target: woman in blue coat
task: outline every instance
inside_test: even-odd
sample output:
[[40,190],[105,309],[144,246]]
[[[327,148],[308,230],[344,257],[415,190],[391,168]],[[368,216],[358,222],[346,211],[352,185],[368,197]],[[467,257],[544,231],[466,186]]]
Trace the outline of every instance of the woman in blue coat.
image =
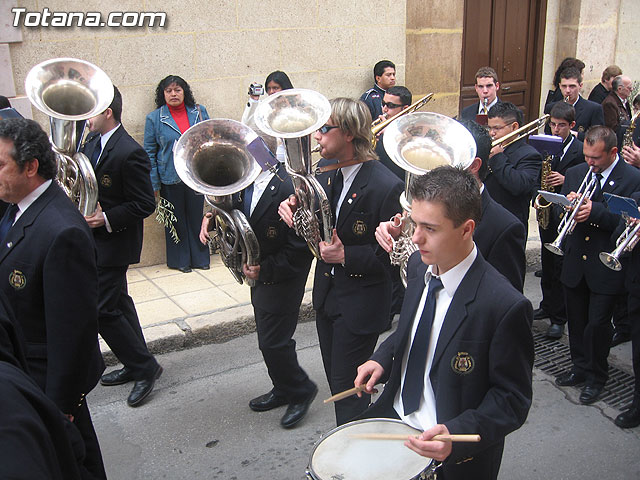
[[144,147],[148,154],[151,162],[151,179],[156,198],[160,195],[174,206],[173,212],[176,218],[174,225],[179,241],[176,243],[170,230],[165,228],[167,259],[167,267],[187,273],[193,268],[205,270],[209,268],[209,251],[207,246],[201,244],[198,239],[203,211],[204,197],[192,190],[181,181],[175,169],[173,155],[173,147],[182,134],[191,126],[201,121],[210,119],[204,106],[196,104],[190,87],[185,80],[178,76],[170,75],[160,81],[156,89],[155,103],[158,108],[146,116]]

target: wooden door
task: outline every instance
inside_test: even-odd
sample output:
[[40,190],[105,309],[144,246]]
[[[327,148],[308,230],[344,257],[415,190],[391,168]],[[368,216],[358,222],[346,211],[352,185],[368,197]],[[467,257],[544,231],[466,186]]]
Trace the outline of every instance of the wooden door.
[[536,118],[539,109],[544,33],[544,25],[546,14],[546,0],[465,0],[460,109],[478,101],[474,87],[476,71],[483,66],[490,66],[496,70],[500,83],[498,95],[501,100],[512,102],[522,109],[527,120]]

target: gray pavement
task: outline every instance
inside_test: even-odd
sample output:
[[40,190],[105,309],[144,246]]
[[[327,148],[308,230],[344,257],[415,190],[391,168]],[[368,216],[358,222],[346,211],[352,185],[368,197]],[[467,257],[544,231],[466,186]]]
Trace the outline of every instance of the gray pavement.
[[[158,355],[165,370],[148,402],[135,409],[127,407],[125,400],[131,386],[97,387],[89,396],[89,403],[102,447],[110,479],[302,479],[315,441],[335,426],[332,407],[323,405],[321,400],[329,396],[313,322],[301,323],[296,334],[300,362],[318,384],[320,392],[305,420],[293,430],[283,430],[278,424],[284,408],[262,413],[251,412],[247,404],[249,399],[270,390],[270,383],[258,348],[255,333],[248,333],[247,320],[239,335],[205,336],[190,343],[227,339],[225,343],[211,344]],[[536,370],[534,374],[534,401],[528,420],[521,429],[508,436],[500,479],[597,479],[601,478],[640,479],[640,429],[621,430],[611,422],[619,412],[599,402],[591,406],[580,406],[577,400],[579,389],[556,387],[551,376]],[[611,362],[622,369],[631,372],[630,344],[625,344],[612,350]],[[539,281],[528,272],[524,292],[536,307],[539,301]],[[536,322],[535,329],[546,329],[546,322]],[[228,317],[233,313],[231,308],[227,313],[217,312],[217,316]]]

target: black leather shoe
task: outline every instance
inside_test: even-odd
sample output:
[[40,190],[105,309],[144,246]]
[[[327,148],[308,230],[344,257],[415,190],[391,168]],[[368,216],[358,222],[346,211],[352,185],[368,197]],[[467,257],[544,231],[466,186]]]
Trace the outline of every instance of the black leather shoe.
[[563,325],[555,324],[551,324],[547,330],[546,333],[546,337],[554,339],[560,339],[562,336],[564,332],[564,327]]
[[586,381],[585,377],[576,373],[570,372],[556,377],[555,381],[556,385],[561,386],[573,386],[581,384]]
[[602,392],[603,388],[601,387],[587,385],[587,386],[583,387],[582,391],[579,398],[580,403],[584,405],[588,405],[594,403],[599,397]]
[[287,404],[288,402],[286,398],[277,396],[271,391],[253,399],[249,402],[249,406],[253,411],[260,412],[267,411]]
[[636,427],[640,425],[640,407],[632,407],[628,411],[623,412],[617,416],[614,422],[616,425],[622,428],[631,428]]
[[549,318],[549,314],[543,309],[542,308],[538,308],[533,311],[533,319],[536,320],[541,320],[547,318]]
[[152,391],[154,387],[156,379],[160,377],[163,372],[163,368],[159,365],[153,375],[145,379],[135,381],[134,386],[127,400],[128,405],[132,407],[138,406]]
[[290,403],[280,423],[285,428],[291,428],[301,421],[309,410],[311,404],[317,395],[318,391],[317,387],[315,387],[313,392],[304,400],[298,403]]
[[631,340],[630,334],[615,332],[612,338],[611,345],[611,347],[614,347],[623,343],[627,342]]
[[178,268],[178,270],[183,273],[188,273],[192,272],[192,269],[189,267],[182,267]]
[[100,383],[105,386],[114,386],[124,384],[134,380],[132,373],[134,373],[128,368],[123,366],[123,368],[115,370],[103,375],[100,380]]
[[193,268],[201,270],[209,270],[210,268],[210,266],[208,265],[202,265],[204,266],[199,266],[193,267]]

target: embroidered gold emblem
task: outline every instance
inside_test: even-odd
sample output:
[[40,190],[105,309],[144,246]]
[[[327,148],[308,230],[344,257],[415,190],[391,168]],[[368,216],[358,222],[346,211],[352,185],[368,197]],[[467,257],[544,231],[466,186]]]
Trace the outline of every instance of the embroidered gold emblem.
[[578,128],[578,132],[582,133],[582,132],[586,131],[585,130],[584,126],[579,126]]
[[353,225],[352,230],[355,235],[361,236],[365,234],[367,230],[367,226],[364,221],[360,220],[356,220],[354,224]]
[[100,182],[102,186],[108,188],[112,186],[112,180],[110,176],[105,174],[105,175],[102,176]]
[[469,373],[473,370],[475,366],[475,362],[473,358],[466,352],[458,352],[456,356],[452,359],[451,364],[453,371],[459,374],[464,375]]
[[266,237],[270,239],[274,239],[279,235],[275,226],[268,226],[266,230]]
[[24,274],[18,270],[13,270],[9,276],[9,283],[14,289],[19,290],[23,289],[26,285],[26,278]]

